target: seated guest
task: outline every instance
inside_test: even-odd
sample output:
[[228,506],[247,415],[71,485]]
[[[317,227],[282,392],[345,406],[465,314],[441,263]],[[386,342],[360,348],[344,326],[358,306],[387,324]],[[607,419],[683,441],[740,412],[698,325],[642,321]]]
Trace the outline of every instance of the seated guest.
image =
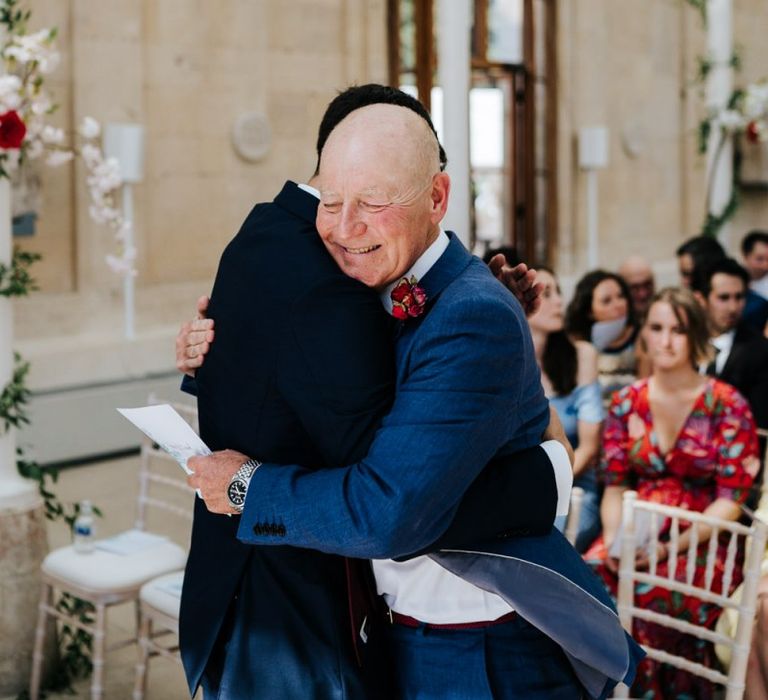
[[706,365],[705,372],[733,386],[748,400],[758,427],[768,428],[768,340],[743,320],[749,275],[733,258],[723,258],[702,269],[697,267],[693,279],[693,291],[705,313],[710,341],[717,351],[715,359]]
[[744,261],[744,265],[751,279],[750,288],[768,301],[768,232],[755,230],[748,233],[741,242],[741,249]]
[[[682,286],[687,288],[691,287],[694,274],[696,269],[705,269],[710,267],[716,262],[726,257],[725,251],[715,238],[707,236],[698,236],[688,240],[677,249],[677,253]],[[750,288],[746,290],[746,303],[742,313],[742,318],[745,323],[763,334],[768,324],[768,302]]]
[[694,267],[706,266],[716,260],[726,256],[724,249],[715,237],[701,235],[690,238],[678,247],[676,251],[681,286],[690,289]]
[[565,329],[575,339],[590,342],[598,351],[598,376],[604,401],[608,402],[613,392],[631,383],[639,376],[644,375],[644,366],[638,356],[636,340],[639,327],[636,322],[634,312],[629,303],[629,290],[623,279],[615,274],[600,269],[586,274],[577,284],[574,296],[566,311]]
[[[599,452],[601,426],[604,415],[600,387],[597,377],[597,352],[591,344],[582,340],[571,341],[564,330],[563,302],[558,284],[551,270],[539,267],[535,282],[542,285],[541,306],[528,320],[533,339],[536,357],[541,370],[542,384],[551,406],[555,407],[567,436],[575,451],[574,467],[574,484],[585,490],[575,547],[582,553],[600,532],[599,495],[594,462]],[[565,522],[564,518],[558,524],[561,530]]]
[[[667,287],[654,297],[641,334],[653,369],[651,376],[619,391],[614,398],[607,417],[603,437],[604,460],[602,466],[605,488],[601,509],[603,533],[585,555],[615,595],[616,591],[618,560],[614,555],[619,539],[623,491],[634,487],[642,499],[680,507],[729,520],[737,520],[758,468],[756,429],[748,404],[734,388],[714,378],[699,375],[696,367],[709,356],[706,317],[690,291]],[[647,659],[641,663],[632,690],[635,697],[712,698],[711,683]],[[714,629],[719,609],[692,598],[638,583],[635,590],[636,604],[645,609],[670,611],[683,619],[692,617]],[[635,639],[710,666],[715,662],[712,644],[704,645],[693,637],[643,621],[635,620],[633,631]],[[657,547],[658,575],[668,576],[667,549],[668,534],[662,529]],[[714,589],[718,589],[727,552],[727,539],[719,539]],[[698,548],[702,560],[708,549],[710,532],[699,529]],[[673,577],[685,582],[687,557],[680,557]],[[648,567],[647,545],[637,549],[637,566]],[[691,540],[688,530],[681,531],[678,552],[685,553]],[[700,564],[694,574],[695,585],[703,583],[707,570]],[[735,575],[731,590],[740,583],[740,575]]]
[[632,255],[624,260],[618,270],[619,274],[625,281],[629,289],[631,302],[636,318],[640,321],[645,318],[651,299],[655,292],[655,282],[653,272],[647,261],[639,255]]

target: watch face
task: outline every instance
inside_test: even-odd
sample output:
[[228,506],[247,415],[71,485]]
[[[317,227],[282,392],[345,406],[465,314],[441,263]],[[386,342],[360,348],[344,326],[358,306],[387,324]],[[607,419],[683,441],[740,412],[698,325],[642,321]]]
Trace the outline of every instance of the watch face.
[[245,482],[241,480],[235,480],[230,483],[228,487],[227,494],[230,502],[234,507],[241,508],[244,503],[247,491],[247,486]]

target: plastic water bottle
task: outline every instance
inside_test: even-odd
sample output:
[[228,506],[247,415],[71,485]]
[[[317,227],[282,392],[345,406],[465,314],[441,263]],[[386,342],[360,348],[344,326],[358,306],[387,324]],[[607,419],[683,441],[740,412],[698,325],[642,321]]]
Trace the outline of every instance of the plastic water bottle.
[[77,553],[91,553],[94,549],[95,530],[92,503],[88,500],[83,500],[80,504],[79,513],[74,523],[74,548]]

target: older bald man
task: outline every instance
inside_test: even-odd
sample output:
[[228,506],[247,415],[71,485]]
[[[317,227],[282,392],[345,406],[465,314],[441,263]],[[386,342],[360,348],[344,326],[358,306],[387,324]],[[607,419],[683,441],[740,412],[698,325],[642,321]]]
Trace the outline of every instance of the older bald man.
[[631,302],[637,318],[644,319],[655,291],[655,281],[652,269],[647,261],[639,255],[632,255],[625,259],[620,266],[618,272],[628,285],[630,292]]

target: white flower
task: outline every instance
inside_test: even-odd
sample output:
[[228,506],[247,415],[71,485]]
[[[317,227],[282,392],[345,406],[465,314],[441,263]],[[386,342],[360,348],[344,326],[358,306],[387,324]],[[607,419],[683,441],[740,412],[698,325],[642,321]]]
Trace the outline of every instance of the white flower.
[[53,167],[59,166],[72,160],[74,156],[74,153],[70,151],[60,150],[56,150],[49,153],[46,159],[46,164]]
[[65,135],[63,130],[49,125],[44,125],[41,132],[41,138],[45,143],[53,145],[61,145],[64,141]]
[[88,169],[93,169],[97,164],[101,162],[101,152],[99,148],[91,144],[87,144],[81,147],[81,155]]
[[742,115],[737,110],[723,110],[718,116],[718,120],[723,129],[727,132],[732,133],[741,129],[743,129],[746,123]]
[[98,121],[89,116],[85,116],[79,129],[79,133],[86,139],[95,139],[100,135],[101,129],[100,125]]
[[42,116],[48,114],[53,107],[53,105],[48,96],[44,94],[40,94],[35,98],[31,100],[31,112],[35,115]]
[[3,52],[5,58],[14,60],[21,64],[35,64],[38,71],[42,74],[51,73],[57,66],[61,57],[53,47],[53,30],[45,29],[29,35],[13,36],[9,44]]
[[42,142],[38,139],[35,139],[27,142],[25,139],[25,143],[27,143],[25,154],[29,160],[33,160],[39,157],[43,153],[44,147]]

